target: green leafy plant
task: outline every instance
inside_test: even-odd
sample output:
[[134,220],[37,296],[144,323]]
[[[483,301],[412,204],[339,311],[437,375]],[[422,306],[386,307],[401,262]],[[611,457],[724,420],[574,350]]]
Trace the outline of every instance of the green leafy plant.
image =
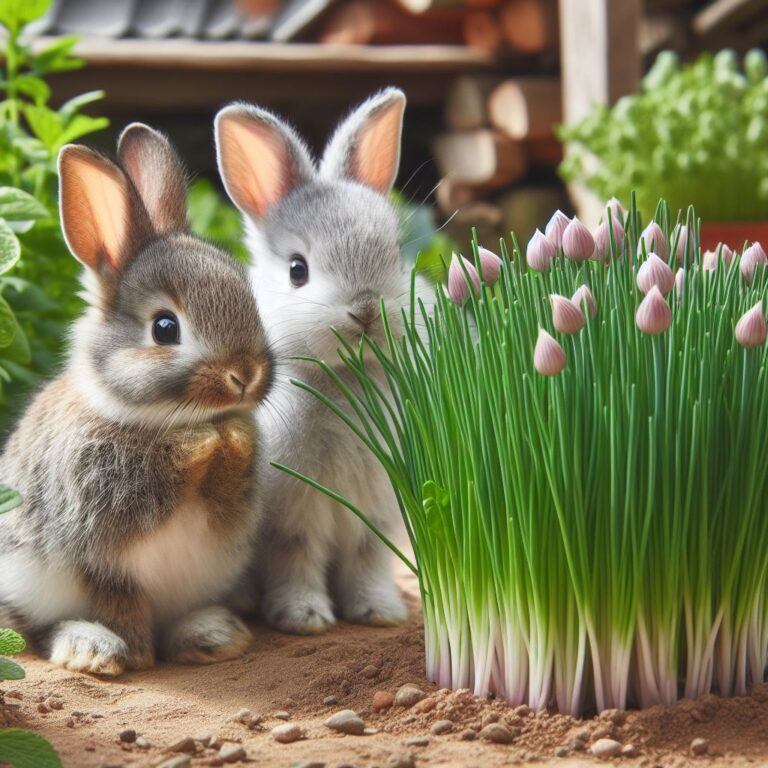
[[83,114],[81,109],[103,97],[101,90],[78,95],[55,110],[49,106],[51,91],[46,79],[47,75],[83,66],[83,62],[71,53],[77,38],[64,36],[39,51],[24,40],[25,27],[48,11],[50,0],[0,0],[0,21],[5,33],[0,50],[4,64],[0,74],[0,201],[0,298],[0,429],[4,428],[31,388],[50,371],[60,358],[62,342],[69,320],[79,311],[77,263],[69,257],[58,225],[56,156],[62,146],[108,126],[108,120]]
[[[49,742],[42,737],[28,730],[19,728],[0,728],[0,763],[10,765],[16,768],[61,768],[61,762],[55,750]],[[25,647],[25,642],[19,634],[9,628],[1,628],[0,633],[0,681],[13,680],[22,680],[26,675],[21,666],[7,657],[21,653]],[[21,503],[21,498],[17,492],[5,486],[0,485],[0,513],[11,511]]]
[[[768,457],[763,444],[768,425],[768,352],[764,302],[768,288],[765,251],[754,244],[738,258],[724,250],[702,262],[696,214],[689,208],[684,225],[675,225],[664,203],[656,209],[654,224],[643,230],[635,204],[624,218],[613,200],[609,238],[598,246],[577,220],[559,234],[535,235],[525,258],[516,242],[502,260],[476,249],[475,262],[489,279],[482,285],[471,262],[452,261],[446,291],[438,288],[434,313],[415,300],[403,311],[404,335],[396,335],[385,316],[386,344],[364,341],[358,349],[340,339],[344,377],[324,362],[315,361],[343,397],[345,408],[306,383],[293,382],[325,403],[378,458],[390,478],[415,555],[423,605],[428,677],[443,686],[472,688],[479,696],[493,690],[515,704],[544,708],[554,701],[562,712],[665,703],[717,689],[722,695],[743,694],[751,683],[761,682],[768,658],[768,514]],[[370,525],[365,512],[287,466],[278,467],[345,505]],[[370,370],[374,358],[384,375]]]
[[248,262],[248,252],[243,241],[244,234],[241,214],[234,208],[226,203],[223,198],[207,179],[198,179],[190,186],[187,204],[189,221],[192,230],[198,235],[208,239],[243,262]]
[[707,221],[763,221],[768,203],[768,157],[764,150],[768,136],[768,65],[764,52],[756,49],[745,55],[742,69],[734,52],[726,49],[715,55],[703,54],[695,63],[681,66],[673,52],[661,52],[643,81],[640,93],[622,98],[611,108],[600,106],[578,124],[560,127],[559,134],[568,150],[559,171],[566,180],[583,183],[604,200],[612,194],[628,200],[630,190],[636,190],[639,209],[650,215],[659,196],[665,198],[674,210],[693,202],[699,215]]

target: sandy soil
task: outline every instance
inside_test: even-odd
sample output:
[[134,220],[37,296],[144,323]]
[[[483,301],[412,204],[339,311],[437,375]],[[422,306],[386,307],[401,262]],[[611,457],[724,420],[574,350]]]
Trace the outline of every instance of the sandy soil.
[[[49,737],[59,750],[66,768],[102,768],[124,766],[157,766],[175,756],[184,764],[184,756],[170,748],[184,737],[214,737],[215,749],[196,742],[189,766],[222,765],[217,745],[240,744],[248,757],[231,765],[382,768],[434,767],[473,768],[550,763],[564,768],[601,763],[587,751],[599,737],[609,737],[635,748],[637,756],[616,758],[623,766],[768,765],[768,685],[761,686],[748,697],[723,701],[713,696],[668,707],[624,714],[615,712],[583,721],[548,713],[537,715],[493,701],[475,699],[467,692],[438,691],[423,679],[423,648],[418,604],[410,581],[412,617],[406,626],[393,629],[372,629],[343,625],[323,637],[313,639],[284,636],[256,625],[256,643],[244,659],[209,667],[165,666],[113,680],[102,680],[57,669],[29,654],[21,658],[29,678],[2,686],[5,708],[0,708],[0,724],[23,723]],[[394,707],[383,713],[373,712],[372,701],[375,691],[395,693],[404,683],[415,683],[427,696],[413,708]],[[336,734],[323,725],[325,718],[341,709],[354,709],[376,733],[357,736]],[[467,729],[477,730],[493,720],[505,725],[515,738],[512,744],[492,744],[481,739],[465,740]],[[271,729],[286,721],[301,725],[307,737],[290,745],[275,742]],[[263,717],[254,728],[233,718],[243,707]],[[692,757],[689,747],[696,736],[708,740],[708,756]],[[452,732],[436,736],[429,731],[435,722],[448,719],[455,723]],[[123,729],[135,729],[141,745],[119,741]],[[429,739],[426,745],[407,744],[411,739]],[[326,697],[336,697],[336,704],[324,704]]]

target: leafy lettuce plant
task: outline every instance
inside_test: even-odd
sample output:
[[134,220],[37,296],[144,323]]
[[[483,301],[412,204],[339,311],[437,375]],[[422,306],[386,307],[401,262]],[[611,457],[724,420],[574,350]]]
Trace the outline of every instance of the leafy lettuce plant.
[[[46,739],[28,730],[19,728],[0,729],[0,763],[10,765],[16,768],[61,768],[61,762],[54,748]],[[25,642],[19,634],[8,628],[1,628],[0,633],[0,681],[24,679],[25,675],[24,669],[18,664],[7,657],[21,653],[25,647]],[[5,486],[0,486],[0,514],[11,511],[21,503],[21,498],[17,492]]]
[[83,66],[83,61],[71,54],[77,38],[64,36],[40,51],[23,38],[27,26],[47,12],[52,0],[0,0],[0,23],[5,33],[0,51],[4,63],[0,73],[0,213],[0,403],[0,431],[4,429],[30,389],[53,368],[58,359],[67,324],[79,309],[76,262],[69,257],[59,226],[57,208],[57,152],[62,146],[108,126],[108,120],[83,114],[82,108],[104,96],[99,90],[74,97],[56,110],[50,107],[51,90],[45,78],[51,74]]
[[559,128],[559,136],[569,149],[559,171],[565,180],[583,183],[604,200],[614,194],[628,200],[631,189],[636,191],[638,206],[646,216],[652,214],[658,197],[665,198],[674,211],[693,203],[702,219],[713,222],[736,221],[763,221],[768,203],[768,155],[765,150],[768,133],[768,66],[763,50],[748,51],[741,64],[732,50],[703,55],[694,63],[681,66],[673,52],[662,52],[644,79],[639,93],[621,98],[611,109],[601,105],[579,123]]

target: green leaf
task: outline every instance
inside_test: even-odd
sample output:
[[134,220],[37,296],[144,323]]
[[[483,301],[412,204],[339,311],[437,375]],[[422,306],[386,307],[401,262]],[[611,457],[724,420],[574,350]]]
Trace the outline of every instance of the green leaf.
[[[14,656],[24,651],[26,644],[22,636],[15,631],[9,628],[0,628],[0,654],[7,656]],[[4,491],[11,491],[6,486],[0,486],[0,495]]]
[[109,122],[108,118],[102,117],[92,117],[87,115],[79,114],[73,117],[63,130],[56,140],[55,145],[57,148],[84,136],[101,130],[109,126]]
[[44,144],[50,148],[55,146],[64,129],[63,121],[60,115],[56,112],[44,106],[28,104],[24,106],[24,113],[32,131]]
[[24,365],[31,361],[31,351],[28,338],[20,324],[10,344],[2,349],[2,356],[0,357],[5,363],[14,362]]
[[25,729],[12,728],[0,731],[0,762],[8,763],[15,768],[61,768],[62,764],[57,752],[49,742],[41,736]]
[[17,680],[24,679],[25,675],[24,669],[18,664],[12,660],[0,657],[0,681],[11,680]]
[[0,217],[8,222],[13,221],[25,221],[48,218],[51,214],[46,207],[30,194],[15,187],[0,187]]
[[51,4],[52,0],[0,0],[0,22],[10,30],[17,31],[27,24],[43,16],[48,10]]
[[20,256],[20,246],[18,238],[4,219],[0,218],[0,274],[8,271],[15,265]]
[[91,103],[95,102],[104,98],[105,94],[104,90],[93,90],[78,95],[65,102],[59,109],[59,113],[66,123],[70,120],[85,106]]
[[9,346],[13,340],[19,328],[18,322],[11,308],[4,298],[0,297],[0,349]]
[[50,89],[46,82],[40,78],[33,75],[20,75],[13,80],[17,90],[29,96],[38,104],[42,104],[48,101],[51,93]]
[[72,51],[78,40],[78,36],[67,36],[58,39],[49,46],[33,57],[33,69],[40,74],[51,72],[57,72],[80,68],[84,65],[84,61],[72,55]]

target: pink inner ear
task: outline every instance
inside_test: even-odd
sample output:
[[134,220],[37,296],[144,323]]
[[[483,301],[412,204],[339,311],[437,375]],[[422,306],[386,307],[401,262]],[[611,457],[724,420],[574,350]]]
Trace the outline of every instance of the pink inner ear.
[[399,161],[400,145],[400,131],[403,109],[403,105],[399,101],[370,118],[361,130],[359,140],[355,151],[354,174],[359,181],[383,193],[387,193],[394,182]]
[[230,117],[222,120],[221,133],[222,161],[228,186],[237,204],[246,211],[262,217],[270,206],[282,199],[288,187],[288,157],[284,142],[269,128],[247,118]]

